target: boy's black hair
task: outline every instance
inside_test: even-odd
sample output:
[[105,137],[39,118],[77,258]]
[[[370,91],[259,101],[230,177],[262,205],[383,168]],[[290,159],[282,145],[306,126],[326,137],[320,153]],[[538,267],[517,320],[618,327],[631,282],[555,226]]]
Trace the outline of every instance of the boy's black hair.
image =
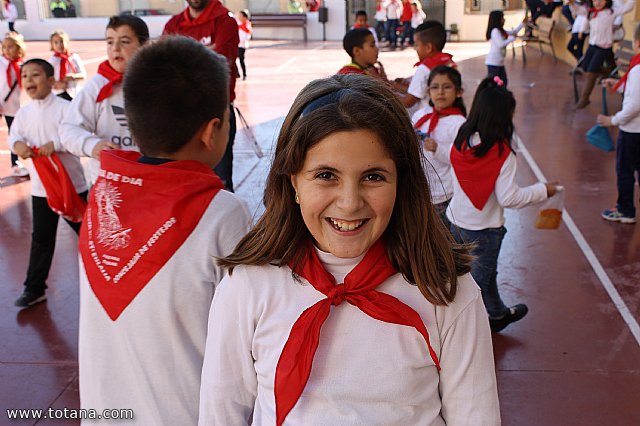
[[440,22],[433,20],[422,22],[415,30],[415,37],[419,38],[423,44],[431,43],[436,51],[440,52],[443,50],[446,43],[446,31],[444,27]]
[[175,153],[188,143],[203,125],[214,118],[224,120],[225,112],[229,107],[229,67],[225,58],[192,39],[182,36],[168,36],[155,43],[140,49],[128,65],[123,86],[126,116],[133,139],[143,154],[151,156]]
[[146,23],[140,18],[136,16],[130,15],[116,15],[110,17],[106,29],[116,29],[120,27],[125,25],[130,27],[135,34],[138,40],[141,45],[147,42],[150,38],[149,29]]
[[512,93],[501,84],[497,83],[494,78],[486,77],[478,87],[467,120],[460,128],[454,142],[455,147],[460,151],[464,142],[469,140],[474,133],[478,132],[482,143],[472,152],[475,157],[483,157],[497,142],[501,154],[505,146],[512,151],[511,141],[514,131],[512,117],[516,107],[516,101]]
[[[428,79],[428,85],[431,85],[432,80],[438,75],[446,75],[449,79],[454,85],[457,90],[462,90],[462,78],[460,72],[454,68],[446,65],[438,65],[431,70]],[[458,108],[463,114],[466,118],[467,111],[462,97],[456,97],[452,107]],[[429,100],[429,105],[434,106],[431,100]]]
[[368,28],[356,28],[348,31],[345,35],[343,39],[343,48],[349,55],[353,60],[354,56],[353,51],[356,47],[362,48],[364,44],[368,37],[374,37]]
[[355,13],[355,17],[356,19],[360,16],[365,16],[363,17],[368,18],[368,15],[366,11],[364,10],[359,10]]
[[250,13],[248,9],[243,9],[238,12],[245,17],[245,18],[250,19]]
[[41,67],[45,73],[46,77],[53,77],[54,75],[54,67],[47,61],[42,59],[36,58],[35,58],[24,62],[21,66],[21,70],[24,66],[33,64]]
[[494,28],[497,28],[501,32],[502,36],[506,38],[507,34],[503,27],[502,19],[504,18],[504,14],[502,10],[492,10],[489,15],[487,28],[486,33],[486,40],[491,40],[491,33]]

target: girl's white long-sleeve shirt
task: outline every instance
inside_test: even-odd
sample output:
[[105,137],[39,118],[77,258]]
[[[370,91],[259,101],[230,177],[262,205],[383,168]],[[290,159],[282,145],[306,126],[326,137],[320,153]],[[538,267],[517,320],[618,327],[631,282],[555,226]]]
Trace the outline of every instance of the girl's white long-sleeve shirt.
[[1,9],[2,7],[3,18],[9,22],[15,22],[18,18],[18,11],[16,6],[12,3],[11,2],[8,6],[0,5]]
[[621,110],[612,116],[612,124],[619,127],[623,131],[631,133],[640,133],[640,66],[636,66],[629,71],[625,85],[624,92],[624,96]]
[[[456,299],[448,306],[435,306],[424,299],[416,285],[409,284],[399,273],[385,281],[377,290],[394,296],[418,312],[428,331],[430,342],[442,366],[439,373],[429,354],[423,337],[413,328],[376,320],[347,302],[331,307],[331,313],[322,327],[319,344],[308,381],[299,400],[285,420],[285,425],[465,425],[499,425],[500,421],[491,341],[486,312],[477,286],[469,273],[459,278]],[[219,284],[212,303],[202,376],[199,425],[246,426],[252,416],[252,425],[275,425],[274,379],[277,363],[292,326],[303,311],[325,297],[305,280],[295,281],[289,267],[265,266],[239,266]],[[340,259],[328,253],[318,252],[319,259],[340,284],[362,257],[355,259]]]
[[[91,157],[91,152],[98,142],[104,140],[112,142],[119,146],[119,149],[140,151],[132,140],[125,114],[123,93],[121,84],[115,85],[111,96],[96,104],[96,100],[101,89],[107,84],[108,80],[100,74],[95,74],[72,101],[63,121],[60,126],[60,136],[63,144],[68,151],[79,156]],[[98,176],[100,167],[99,160],[91,158],[89,165],[89,175],[91,183],[95,182]]]
[[486,65],[497,66],[504,66],[504,61],[506,54],[506,47],[515,40],[518,32],[522,29],[523,25],[521,22],[517,27],[511,30],[506,30],[507,36],[505,39],[498,28],[493,28],[491,32],[490,45],[490,50],[486,57],[485,62]]
[[[72,64],[78,77],[82,76],[83,80],[87,78],[87,73],[83,62],[79,55],[73,52],[69,57],[69,60]],[[60,81],[61,59],[53,54],[47,61],[52,64],[54,68],[54,77],[56,81]],[[71,80],[67,82],[67,92],[71,97],[75,97],[78,89],[78,80]],[[54,90],[55,95],[64,92],[59,90]],[[74,71],[69,69],[66,72],[71,73]]]
[[610,48],[613,43],[613,26],[617,16],[621,16],[633,10],[635,4],[635,0],[628,0],[623,4],[615,3],[611,9],[604,9],[598,12],[597,16],[593,17],[594,13],[592,13],[590,18],[583,28],[583,34],[587,29],[586,25],[588,25],[589,39],[589,44],[602,48]]
[[[504,225],[504,208],[521,208],[531,204],[543,201],[547,198],[546,184],[540,182],[526,187],[520,187],[516,181],[516,169],[517,161],[514,152],[509,152],[497,178],[494,190],[482,210],[476,208],[463,190],[455,173],[455,167],[452,173],[454,188],[453,196],[446,212],[448,219],[458,227],[468,230],[480,230],[490,228],[498,228]],[[477,146],[480,142],[479,134],[474,134],[470,139],[470,146]]]
[[[11,86],[7,80],[6,75],[7,68],[9,67],[10,62],[4,55],[0,55],[0,115],[6,115],[4,116],[14,117],[20,108],[20,98],[21,88],[17,84],[6,101],[4,100],[11,90]],[[14,71],[11,71],[12,81],[14,81],[17,77]]]
[[[443,203],[451,198],[453,194],[453,179],[452,175],[451,162],[449,158],[450,150],[460,127],[466,121],[465,117],[458,115],[451,115],[440,118],[436,127],[430,137],[436,141],[438,145],[436,151],[434,152],[423,149],[426,162],[423,167],[429,183],[432,202],[435,204]],[[412,119],[414,124],[423,116],[432,111],[428,110],[421,110],[415,113]],[[427,133],[429,125],[431,120],[429,120],[420,127],[421,132]]]
[[[70,103],[50,93],[44,100],[33,100],[18,111],[14,119],[10,132],[8,141],[11,150],[15,153],[14,146],[16,142],[21,141],[32,147],[41,147],[50,141],[54,142],[55,152],[63,164],[74,186],[76,192],[80,193],[87,190],[87,185],[85,180],[83,168],[78,157],[67,152],[61,143],[58,130],[59,126]],[[29,170],[31,178],[31,195],[39,197],[46,197],[46,193],[41,180],[31,160],[21,160]]]
[[582,4],[573,3],[570,6],[571,11],[575,16],[574,22],[572,26],[572,33],[581,33],[586,34],[589,30],[589,25],[587,17],[588,11],[588,7],[586,3]]

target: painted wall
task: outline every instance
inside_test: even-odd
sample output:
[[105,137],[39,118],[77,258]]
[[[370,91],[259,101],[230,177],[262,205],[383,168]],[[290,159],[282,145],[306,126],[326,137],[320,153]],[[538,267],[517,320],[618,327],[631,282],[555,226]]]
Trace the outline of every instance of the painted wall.
[[[50,18],[40,19],[38,1],[25,1],[26,20],[18,20],[15,27],[29,40],[47,40],[52,30],[63,27],[73,39],[99,39],[103,37],[107,18]],[[455,22],[460,30],[460,41],[484,41],[488,17],[487,15],[464,15],[464,1],[448,1],[446,8],[446,27]],[[325,29],[327,40],[341,40],[346,26],[344,0],[326,0],[325,3],[329,11],[329,19]],[[572,60],[565,47],[571,35],[567,31],[567,23],[560,13],[560,9],[556,9],[554,17],[558,23],[554,36],[554,43],[558,55],[561,59],[571,63]],[[302,30],[298,28],[256,28],[254,34],[256,39],[281,39],[302,40]],[[318,21],[318,12],[308,12],[307,31],[309,40],[323,40],[323,26]],[[160,35],[169,16],[148,16],[143,18],[149,26],[152,38]],[[505,13],[506,28],[516,27],[524,16],[524,10]],[[636,11],[625,16],[626,38],[632,38],[634,21],[640,13],[636,5]],[[227,0],[232,11],[236,11],[246,6],[246,0]]]

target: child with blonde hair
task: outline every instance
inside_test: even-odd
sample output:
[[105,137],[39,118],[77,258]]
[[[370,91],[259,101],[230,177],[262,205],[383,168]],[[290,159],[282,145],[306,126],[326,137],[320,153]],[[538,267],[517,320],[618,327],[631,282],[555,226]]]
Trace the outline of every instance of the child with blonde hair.
[[67,100],[71,100],[75,97],[78,81],[85,79],[87,75],[83,62],[79,55],[70,51],[70,40],[69,35],[63,30],[59,29],[53,31],[50,37],[51,50],[55,53],[47,60],[54,66],[54,75],[55,81],[53,93]]
[[[2,42],[2,55],[0,58],[0,115],[4,115],[9,131],[10,131],[13,119],[20,108],[21,77],[20,68],[23,59],[26,55],[26,47],[23,36],[15,32],[7,32]],[[11,153],[11,175],[17,177],[25,177],[29,175],[28,170],[19,162],[17,154]]]

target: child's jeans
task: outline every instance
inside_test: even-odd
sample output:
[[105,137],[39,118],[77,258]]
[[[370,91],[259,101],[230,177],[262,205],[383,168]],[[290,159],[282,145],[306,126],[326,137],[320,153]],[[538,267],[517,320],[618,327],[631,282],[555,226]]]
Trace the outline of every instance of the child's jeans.
[[572,55],[578,60],[582,58],[584,50],[584,46],[585,36],[580,40],[579,33],[572,33],[571,38],[567,46],[567,48]]
[[507,76],[506,74],[506,70],[504,66],[499,66],[487,65],[488,71],[488,77],[493,77],[498,76],[504,83],[504,87],[506,88],[508,84]]
[[[33,225],[32,238],[27,276],[24,284],[27,290],[37,293],[44,292],[47,287],[45,283],[48,276],[52,261],[56,242],[57,227],[60,216],[50,208],[45,197],[32,196]],[[65,220],[78,235],[81,223],[70,222]],[[79,194],[86,201],[87,191]]]
[[491,228],[475,231],[463,229],[452,224],[450,229],[457,242],[462,243],[475,243],[476,246],[471,254],[476,257],[472,265],[471,272],[472,276],[480,288],[484,304],[489,316],[493,318],[498,318],[507,313],[508,309],[501,299],[497,285],[497,267],[499,254],[502,242],[506,233],[506,228],[503,226],[499,228]]
[[399,20],[397,19],[388,19],[386,22],[386,35],[387,39],[391,46],[397,46],[397,33],[396,35],[397,28],[399,24]]
[[620,130],[617,141],[616,158],[617,190],[618,189],[617,209],[624,215],[630,217],[635,217],[636,213],[633,197],[636,177],[635,176],[636,172],[640,177],[640,133],[630,133]]
[[409,45],[413,45],[413,29],[411,25],[411,21],[407,21],[403,22],[403,34],[401,42],[401,46],[405,44],[405,40],[409,39],[408,40]]

